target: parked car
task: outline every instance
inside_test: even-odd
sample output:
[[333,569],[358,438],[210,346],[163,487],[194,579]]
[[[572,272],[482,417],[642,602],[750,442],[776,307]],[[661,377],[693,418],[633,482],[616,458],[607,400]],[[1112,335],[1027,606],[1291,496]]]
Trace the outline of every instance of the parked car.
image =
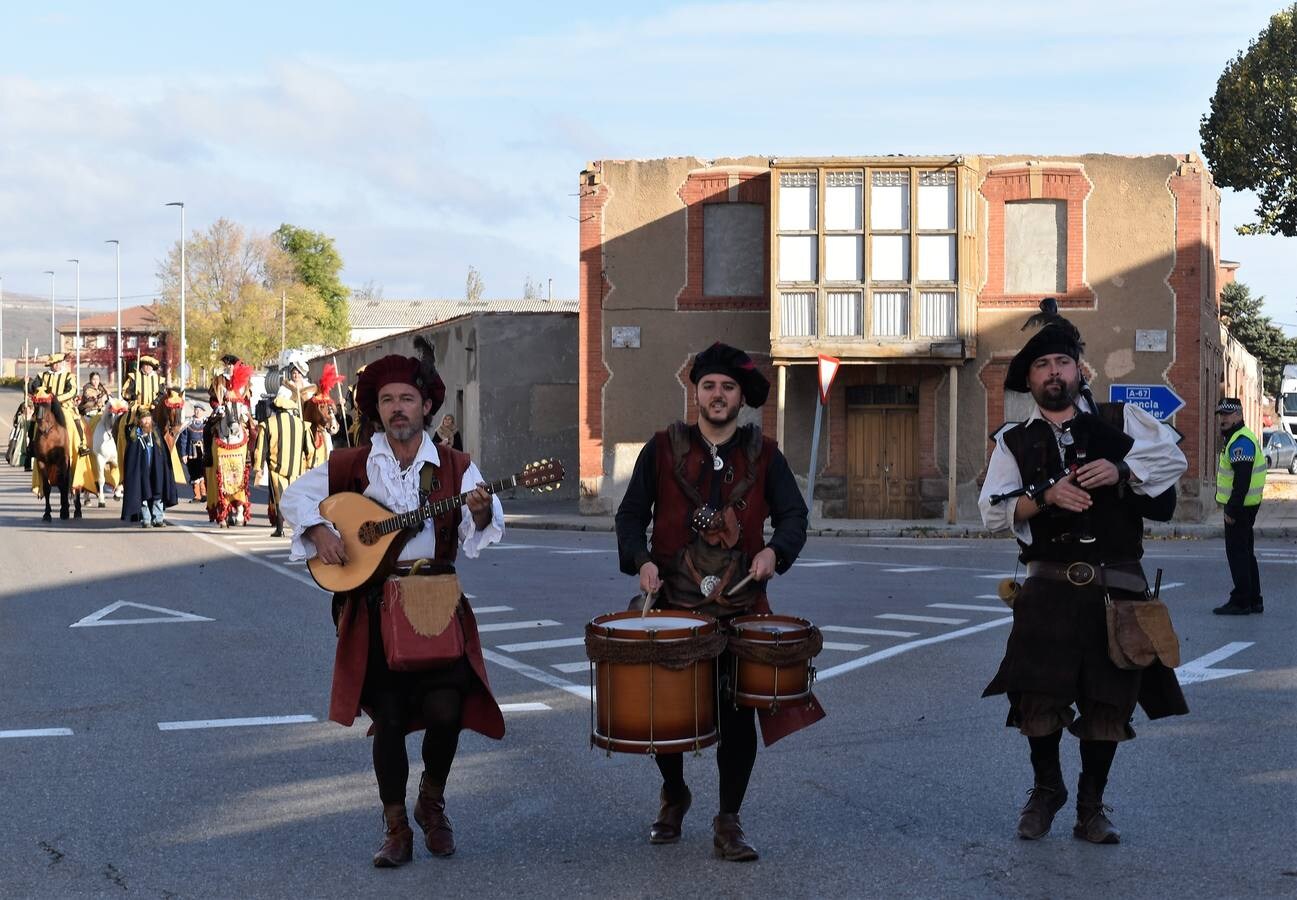
[[1263,449],[1269,469],[1279,468],[1285,469],[1290,473],[1297,474],[1297,440],[1285,431],[1279,430],[1265,430],[1263,434]]

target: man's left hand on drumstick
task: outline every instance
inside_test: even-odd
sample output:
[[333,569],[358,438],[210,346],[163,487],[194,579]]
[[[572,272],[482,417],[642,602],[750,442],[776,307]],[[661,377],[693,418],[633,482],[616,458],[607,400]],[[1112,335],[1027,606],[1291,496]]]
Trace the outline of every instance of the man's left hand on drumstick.
[[763,581],[768,580],[774,576],[776,571],[776,556],[774,551],[767,546],[753,558],[748,574],[756,581]]

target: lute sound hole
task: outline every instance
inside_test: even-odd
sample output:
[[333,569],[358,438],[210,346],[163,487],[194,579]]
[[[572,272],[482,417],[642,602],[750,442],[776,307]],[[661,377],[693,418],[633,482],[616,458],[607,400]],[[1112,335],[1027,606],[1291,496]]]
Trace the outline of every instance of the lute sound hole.
[[377,524],[371,521],[365,523],[360,526],[358,534],[360,540],[362,544],[369,545],[375,544],[379,537]]

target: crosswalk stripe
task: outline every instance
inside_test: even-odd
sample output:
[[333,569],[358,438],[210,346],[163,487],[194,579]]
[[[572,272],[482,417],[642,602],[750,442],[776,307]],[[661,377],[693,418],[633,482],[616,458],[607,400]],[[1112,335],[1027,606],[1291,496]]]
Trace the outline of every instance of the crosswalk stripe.
[[909,621],[936,624],[943,624],[954,625],[967,623],[967,619],[950,618],[893,613],[881,614],[875,618],[900,621]]
[[521,702],[517,703],[511,703],[501,704],[500,708],[502,712],[515,712],[544,711],[552,709],[549,705],[541,702]]
[[825,641],[822,645],[823,649],[830,650],[852,652],[862,650],[870,646],[866,644],[845,643]]
[[484,659],[539,682],[572,694],[583,699],[589,699],[589,688],[565,680],[548,672],[515,659],[505,654],[498,653],[492,650],[483,648],[482,652]]
[[819,628],[823,632],[828,632],[889,637],[916,637],[918,633],[913,632],[841,626],[826,625]]
[[[584,637],[517,643],[501,645],[497,645],[497,649],[511,653],[578,646],[582,646],[586,643]],[[479,630],[486,630],[480,627]]]
[[936,571],[940,571],[942,567],[936,567],[919,566],[913,567],[889,568],[881,570],[886,573],[916,573]]
[[553,620],[529,620],[525,621],[498,623],[478,624],[478,632],[490,632],[539,627],[551,627],[563,624]]
[[[510,606],[484,606],[482,607],[475,607],[472,611],[477,615],[513,611],[514,608]],[[473,595],[465,595],[471,599]]]
[[553,664],[552,667],[558,671],[568,674],[587,671],[590,665],[589,661],[580,661],[578,662],[572,662]]
[[948,603],[933,603],[928,605],[929,608],[960,610],[1003,613],[1007,607],[1004,606],[976,605],[972,604]]

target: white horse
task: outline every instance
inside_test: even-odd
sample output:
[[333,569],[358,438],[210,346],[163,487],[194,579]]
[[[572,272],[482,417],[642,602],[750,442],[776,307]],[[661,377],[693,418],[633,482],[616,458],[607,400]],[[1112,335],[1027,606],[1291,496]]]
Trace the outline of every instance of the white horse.
[[98,507],[105,507],[107,473],[110,466],[115,470],[115,489],[113,495],[114,499],[121,499],[124,492],[122,472],[117,470],[118,462],[118,452],[114,434],[118,422],[122,413],[109,408],[100,417],[94,429],[90,443],[90,448],[95,460],[98,489]]

